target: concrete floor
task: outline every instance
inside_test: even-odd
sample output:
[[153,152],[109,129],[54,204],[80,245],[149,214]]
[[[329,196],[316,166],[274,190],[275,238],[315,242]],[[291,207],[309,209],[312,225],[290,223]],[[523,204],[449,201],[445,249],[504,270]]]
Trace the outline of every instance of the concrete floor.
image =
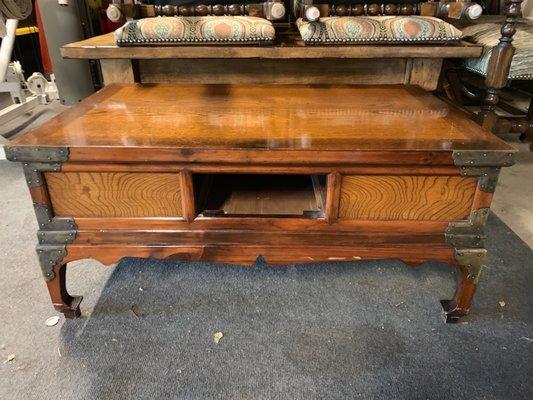
[[528,145],[518,142],[513,143],[519,150],[516,164],[511,167],[502,169],[498,185],[491,208],[494,213],[501,219],[525,242],[533,249],[533,152],[529,152]]
[[[0,399],[18,398],[31,399],[49,398],[39,396],[39,386],[46,385],[61,372],[56,367],[61,365],[60,336],[59,331],[64,319],[54,328],[46,328],[44,324],[46,318],[56,314],[50,305],[47,291],[44,286],[34,250],[36,225],[30,198],[23,177],[20,166],[6,161],[0,161],[0,186],[2,190],[0,197],[0,249],[2,278],[0,282],[0,374],[11,381],[9,387],[0,387]],[[526,145],[515,143],[520,150],[517,165],[503,170],[493,204],[493,210],[523,241],[533,248],[533,153],[529,152]],[[89,310],[98,300],[105,283],[111,274],[112,268],[104,268],[94,261],[79,261],[69,272],[69,283],[75,288],[85,288],[84,299],[85,309]],[[13,387],[34,386],[32,394],[21,398],[12,391]],[[50,107],[28,126],[38,125],[55,114]],[[50,377],[43,379],[42,368],[33,368],[47,364]],[[52,108],[60,111],[63,107],[56,103]],[[13,126],[0,128],[4,131],[13,130]],[[14,360],[7,362],[9,355],[14,355]],[[28,336],[33,340],[28,343]]]

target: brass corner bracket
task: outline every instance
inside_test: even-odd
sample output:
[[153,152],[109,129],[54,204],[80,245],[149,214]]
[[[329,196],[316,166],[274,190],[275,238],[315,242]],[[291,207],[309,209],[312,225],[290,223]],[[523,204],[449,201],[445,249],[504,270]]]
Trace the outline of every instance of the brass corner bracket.
[[476,284],[479,282],[481,272],[484,266],[486,254],[487,251],[484,249],[456,249],[454,255],[456,262],[460,265],[466,268],[468,273],[467,278],[471,283]]
[[11,161],[40,163],[38,162],[46,163],[63,162],[68,160],[69,150],[67,147],[50,147],[20,146],[5,146],[4,148],[7,159]]
[[448,245],[457,248],[482,248],[484,245],[485,234],[484,233],[484,229],[489,213],[489,208],[481,208],[471,212],[469,219],[464,221],[454,221],[449,223],[445,231],[445,240]]

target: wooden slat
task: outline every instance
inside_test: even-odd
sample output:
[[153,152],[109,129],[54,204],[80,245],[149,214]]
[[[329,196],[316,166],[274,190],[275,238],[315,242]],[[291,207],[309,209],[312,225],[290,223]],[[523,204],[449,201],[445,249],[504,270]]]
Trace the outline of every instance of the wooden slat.
[[67,245],[67,257],[62,261],[67,262],[85,258],[93,258],[105,264],[112,264],[127,256],[134,257],[175,258],[189,260],[245,264],[252,264],[261,254],[268,263],[277,264],[309,263],[323,261],[337,262],[342,261],[354,261],[362,259],[400,259],[406,262],[417,264],[430,260],[448,262],[453,262],[453,249],[449,247],[429,247],[425,245],[387,246],[364,247],[360,246],[242,246],[192,245],[183,246],[115,245],[74,245]]
[[61,55],[66,58],[97,59],[116,59],[123,58],[129,59],[208,58],[259,58],[286,59],[309,58],[313,59],[326,58],[398,58],[459,57],[479,57],[482,52],[482,46],[461,42],[457,44],[435,45],[365,45],[335,46],[305,46],[296,33],[292,32],[288,35],[280,34],[276,44],[271,46],[230,46],[226,45],[212,46],[197,45],[183,46],[154,46],[120,47],[116,46],[112,34],[106,34],[66,45],[61,48]]
[[[235,83],[244,84],[352,84],[400,84],[404,83],[406,66],[406,60],[397,58],[375,59],[341,59],[337,60],[317,59],[310,62],[305,59],[213,59],[159,59],[139,60],[141,83],[206,84],[231,84]],[[425,78],[420,78],[420,86],[427,85],[422,79],[430,80],[430,76],[426,74]],[[430,84],[436,86],[436,80]],[[425,66],[429,69],[430,65]]]
[[462,177],[408,176],[344,176],[342,180],[339,218],[350,219],[391,220],[425,220],[442,221],[460,219],[466,219],[469,215],[473,201],[477,182],[476,178]]
[[179,174],[151,173],[77,173],[73,172],[65,173],[50,172],[45,175],[55,216],[80,217],[172,217],[181,216],[181,206],[180,179]]

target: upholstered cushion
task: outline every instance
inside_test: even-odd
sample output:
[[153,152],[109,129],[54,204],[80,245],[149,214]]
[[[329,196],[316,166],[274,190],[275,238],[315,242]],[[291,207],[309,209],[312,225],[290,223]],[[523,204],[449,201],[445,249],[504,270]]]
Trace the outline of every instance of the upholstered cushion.
[[275,36],[274,28],[271,22],[263,18],[242,16],[207,16],[203,17],[159,17],[128,21],[125,25],[115,31],[115,40],[118,45],[143,45],[220,43],[237,42],[241,44],[253,44],[271,42]]
[[[498,44],[501,36],[500,30],[503,22],[501,19],[484,19],[488,22],[480,23],[467,27],[463,29],[465,39],[477,44],[482,44],[484,48],[481,58],[471,58],[465,60],[465,67],[469,70],[484,76],[486,75],[489,60],[492,53],[492,48]],[[512,43],[515,48],[508,79],[533,79],[533,21],[521,20],[516,25],[516,31]]]
[[437,18],[418,16],[412,16],[368,16],[346,17],[324,17],[315,22],[307,22],[301,19],[297,20],[297,25],[304,42],[308,44],[337,44],[345,42],[370,43],[410,43],[414,42],[423,43],[427,42],[434,43],[460,40],[461,31],[449,24]]

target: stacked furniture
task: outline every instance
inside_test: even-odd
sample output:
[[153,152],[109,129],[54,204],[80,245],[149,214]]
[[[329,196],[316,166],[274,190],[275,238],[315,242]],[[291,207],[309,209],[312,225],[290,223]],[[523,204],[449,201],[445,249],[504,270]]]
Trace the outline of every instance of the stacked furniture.
[[[522,0],[510,0],[506,5],[503,16],[485,16],[472,23],[460,27],[463,32],[463,39],[483,46],[483,53],[481,57],[471,58],[466,59],[463,63],[450,70],[448,78],[451,84],[448,93],[449,97],[462,105],[468,105],[477,104],[481,105],[481,111],[477,116],[478,121],[486,128],[498,134],[511,132],[521,134],[523,138],[533,140],[533,91],[532,87],[533,75],[533,21],[519,18]],[[523,92],[530,99],[528,109],[525,113],[511,104],[501,95],[504,88],[509,88]],[[497,107],[512,115],[503,117],[496,113]]]
[[[485,260],[484,227],[501,167],[513,165],[514,149],[470,120],[467,115],[427,92],[436,88],[443,58],[481,56],[481,47],[460,42],[458,31],[438,20],[385,15],[380,19],[350,20],[298,20],[299,32],[292,26],[276,27],[271,43],[213,41],[213,29],[203,29],[205,20],[187,20],[201,30],[175,27],[183,22],[178,5],[177,15],[129,21],[114,36],[106,35],[63,47],[64,57],[100,59],[106,87],[69,110],[16,140],[5,150],[9,160],[22,162],[39,224],[39,259],[54,307],[69,317],[79,317],[81,296],[71,296],[66,289],[66,265],[72,261],[89,257],[110,265],[127,256],[171,258],[251,265],[259,256],[272,264],[395,258],[415,266],[431,260],[453,264],[460,272],[456,295],[442,303],[447,322],[454,322],[468,313]],[[305,40],[304,30],[311,29],[313,39],[377,37],[415,38],[421,39],[357,45],[357,40],[336,43]],[[221,27],[234,24],[238,16],[213,16],[219,19],[217,38],[246,36],[245,30]],[[329,33],[310,27],[303,29],[305,22],[328,25]],[[197,41],[176,40],[191,35],[204,35]]]

